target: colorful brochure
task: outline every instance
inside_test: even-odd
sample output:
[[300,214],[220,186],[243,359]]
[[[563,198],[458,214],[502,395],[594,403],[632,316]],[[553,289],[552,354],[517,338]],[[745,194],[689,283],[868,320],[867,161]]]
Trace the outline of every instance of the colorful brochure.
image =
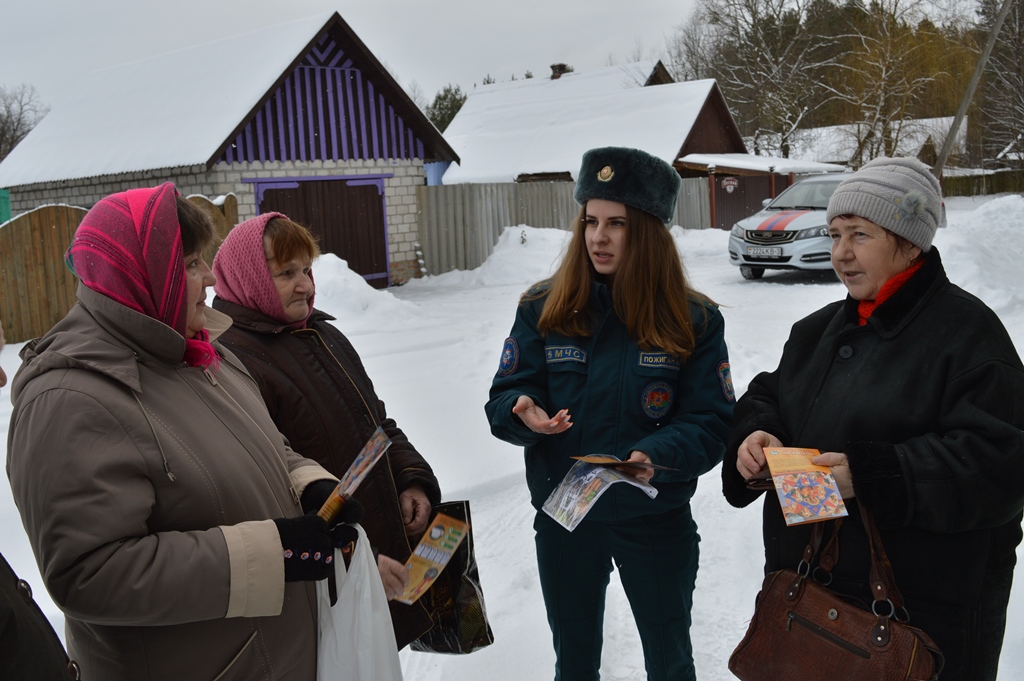
[[[556,487],[543,505],[542,510],[569,531],[574,530],[605,491],[614,483],[625,482],[639,488],[652,499],[658,495],[658,490],[648,483],[643,482],[604,463],[597,464],[579,460],[570,469],[561,483]],[[616,459],[602,455],[602,458],[609,458],[622,463]]]
[[764,448],[766,458],[787,526],[832,519],[849,515],[829,468],[810,463],[811,459],[820,453],[815,449],[793,448]]
[[404,592],[394,600],[406,604],[412,604],[429,589],[440,573],[450,561],[452,556],[467,534],[468,523],[441,513],[437,513],[407,562],[406,567],[409,573],[409,582]]
[[391,441],[379,425],[375,431],[356,457],[330,496],[324,503],[318,513],[320,517],[329,522],[335,517],[362,481],[391,445]]

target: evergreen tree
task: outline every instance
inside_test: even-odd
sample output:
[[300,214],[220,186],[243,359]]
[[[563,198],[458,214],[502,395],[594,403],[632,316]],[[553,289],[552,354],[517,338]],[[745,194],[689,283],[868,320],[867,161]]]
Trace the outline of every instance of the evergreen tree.
[[433,101],[426,109],[426,115],[439,131],[444,132],[465,102],[467,95],[463,93],[460,86],[448,84],[442,90],[438,92]]

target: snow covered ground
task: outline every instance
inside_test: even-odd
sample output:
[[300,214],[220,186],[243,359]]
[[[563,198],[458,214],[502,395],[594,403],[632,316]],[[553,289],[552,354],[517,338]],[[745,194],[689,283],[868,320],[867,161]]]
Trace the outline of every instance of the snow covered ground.
[[[553,658],[536,571],[531,525],[533,513],[525,485],[521,450],[490,437],[482,407],[522,290],[551,272],[564,241],[564,232],[519,226],[506,229],[494,254],[480,269],[427,278],[390,291],[373,290],[331,255],[317,262],[318,306],[338,317],[338,324],[356,346],[388,410],[433,465],[447,498],[471,499],[480,571],[496,641],[492,647],[464,657],[402,652],[405,677],[412,681],[551,679]],[[672,229],[692,281],[723,306],[735,385],[739,394],[758,371],[775,368],[792,322],[846,293],[832,277],[770,272],[760,281],[744,281],[726,258],[726,231],[687,231]],[[717,468],[701,482],[692,505],[702,539],[692,630],[698,678],[711,681],[732,678],[726,667],[728,656],[745,631],[762,575],[759,504],[738,511],[722,499]],[[948,199],[949,226],[935,237],[951,280],[982,298],[999,314],[1020,351],[1024,351],[1024,291],[1018,280],[1024,258],[1024,197],[1015,195],[989,199]],[[607,605],[602,678],[611,680],[644,679],[643,656],[623,591],[613,577]],[[7,484],[0,484],[0,550],[35,590],[35,596],[60,632],[63,618],[45,594]],[[1024,579],[1019,575],[1011,600],[1000,680],[1020,679],[1024,661]],[[6,388],[0,403],[0,441],[5,442],[11,407]],[[20,345],[11,345],[0,356],[5,372],[14,375]]]

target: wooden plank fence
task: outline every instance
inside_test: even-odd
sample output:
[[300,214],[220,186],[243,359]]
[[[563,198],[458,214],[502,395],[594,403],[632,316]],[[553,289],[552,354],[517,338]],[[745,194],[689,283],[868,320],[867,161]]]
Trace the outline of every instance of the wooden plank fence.
[[942,176],[942,188],[944,196],[969,196],[988,195],[1002,193],[1024,193],[1024,170],[1002,170],[998,171],[968,175],[960,175]]
[[[565,182],[544,183],[507,183],[422,186],[417,188],[419,240],[427,274],[439,274],[456,269],[469,270],[478,267],[489,257],[502,231],[507,227],[526,225],[539,228],[567,229],[579,209],[572,196],[575,183]],[[706,178],[688,178],[683,181],[673,223],[690,228],[710,228],[710,210]]]
[[[0,290],[0,317],[7,342],[17,343],[41,336],[65,316],[75,303],[78,281],[64,264],[64,255],[78,226],[88,211],[84,208],[62,205],[49,205],[22,214],[0,227],[0,270],[4,282]],[[220,206],[201,196],[192,196],[188,198],[213,218],[219,238],[223,238],[237,222],[237,204],[234,196],[230,194]],[[205,254],[211,260],[217,244]]]

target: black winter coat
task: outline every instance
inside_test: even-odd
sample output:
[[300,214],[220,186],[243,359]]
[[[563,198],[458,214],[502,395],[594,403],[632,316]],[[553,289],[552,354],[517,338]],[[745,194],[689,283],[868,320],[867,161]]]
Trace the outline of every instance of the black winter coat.
[[[773,434],[785,445],[843,452],[848,456],[856,498],[849,506],[852,518],[843,523],[833,589],[869,603],[869,553],[864,530],[856,516],[859,503],[871,509],[914,624],[934,637],[948,659],[942,680],[983,678],[983,620],[998,615],[990,605],[994,584],[1011,576],[1020,542],[1024,484],[1024,366],[998,317],[980,301],[948,281],[937,250],[931,249],[919,271],[875,311],[864,326],[857,325],[857,301],[850,298],[825,307],[795,324],[776,371],[757,375],[736,407],[733,437],[723,465],[723,489],[730,504],[746,507],[760,494],[747,490],[736,468],[737,448],[746,436],[759,429]],[[809,526],[786,528],[776,494],[766,494],[763,515],[766,572],[797,566],[811,530]],[[1004,614],[1009,591],[996,597]]]
[[[414,484],[421,485],[432,505],[439,503],[442,494],[431,468],[386,411],[384,403],[379,399],[354,347],[338,329],[328,322],[335,318],[315,308],[304,329],[292,329],[253,310],[215,297],[213,307],[231,316],[235,323],[218,338],[241,359],[257,383],[272,418],[294,450],[315,461],[340,478],[379,424],[393,442],[385,456],[389,466],[380,461],[363,481],[354,496],[366,507],[362,523],[372,544],[385,555],[403,563],[412,552],[406,537],[397,495]],[[432,627],[431,617],[419,602],[410,606],[391,601],[391,613],[400,649]]]
[[77,663],[70,663],[59,638],[33,598],[29,585],[24,580],[20,580],[0,553],[0,679],[15,681],[55,681],[79,678]]

